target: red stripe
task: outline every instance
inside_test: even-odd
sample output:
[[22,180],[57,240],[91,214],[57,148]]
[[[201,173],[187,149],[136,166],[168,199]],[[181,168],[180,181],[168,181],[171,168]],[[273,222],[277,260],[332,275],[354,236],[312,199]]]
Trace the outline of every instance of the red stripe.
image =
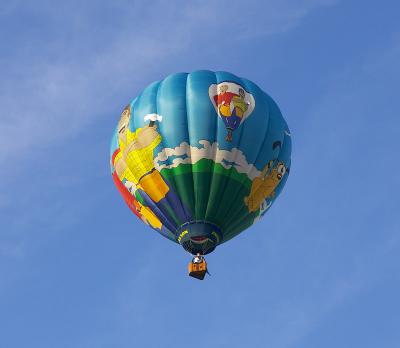
[[120,151],[119,147],[113,154],[112,157],[111,162],[113,165],[114,166],[115,157],[117,156]]
[[141,219],[142,217],[140,213],[136,208],[135,203],[138,202],[125,186],[118,177],[116,172],[115,171],[112,175],[115,184],[120,193],[128,206],[136,216],[137,216]]

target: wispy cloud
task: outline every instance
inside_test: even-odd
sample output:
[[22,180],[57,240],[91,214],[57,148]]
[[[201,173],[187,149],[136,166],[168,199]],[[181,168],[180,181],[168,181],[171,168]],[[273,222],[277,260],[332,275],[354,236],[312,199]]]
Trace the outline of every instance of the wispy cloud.
[[[179,71],[181,63],[173,63],[183,57],[194,61],[195,68],[202,68],[204,63],[195,61],[194,52],[199,49],[210,51],[210,56],[214,57],[216,52],[225,52],[224,41],[239,44],[242,38],[279,33],[292,27],[318,6],[325,6],[330,2],[311,0],[294,3],[271,0],[263,14],[253,10],[259,5],[256,0],[241,6],[228,1],[210,2],[177,2],[172,6],[160,1],[154,2],[150,8],[146,3],[115,2],[111,5],[75,2],[61,3],[56,6],[46,0],[28,4],[12,1],[3,8],[1,25],[3,38],[12,34],[12,40],[4,41],[3,53],[0,59],[0,102],[1,106],[0,129],[0,169],[2,173],[0,204],[3,213],[12,210],[23,210],[24,214],[14,218],[10,214],[2,221],[20,230],[28,230],[30,226],[44,224],[55,227],[58,221],[75,221],[77,206],[50,196],[64,192],[63,184],[66,174],[68,182],[74,182],[73,175],[82,176],[81,172],[68,171],[63,175],[60,169],[51,175],[51,181],[33,184],[32,173],[46,172],[45,177],[49,177],[49,168],[70,155],[64,150],[81,135],[87,138],[89,127],[94,132],[95,123],[108,118],[117,120],[121,108],[151,80],[159,78],[170,69]],[[39,154],[46,150],[50,159],[39,167],[36,161]],[[17,24],[22,21],[33,24],[22,27]],[[3,237],[2,241],[8,246],[9,240]],[[28,166],[30,172],[28,181],[26,170]],[[46,185],[46,197],[41,193]],[[49,200],[53,202],[50,206],[45,206]],[[84,180],[92,180],[88,175]]]
[[[320,297],[306,297],[299,303],[289,303],[278,310],[282,314],[281,326],[273,346],[279,348],[289,348],[301,346],[302,339],[318,328],[333,312],[381,279],[384,269],[390,263],[388,256],[396,253],[400,245],[397,231],[400,224],[400,218],[390,215],[389,206],[398,206],[400,199],[393,194],[393,188],[399,185],[398,176],[388,175],[380,183],[376,189],[373,188],[377,173],[392,161],[392,152],[383,150],[392,148],[400,135],[399,130],[392,127],[392,119],[398,115],[394,112],[395,106],[393,96],[382,94],[380,90],[383,86],[389,91],[400,82],[399,75],[393,74],[398,68],[398,62],[400,58],[399,42],[395,37],[378,56],[373,51],[357,66],[351,65],[336,75],[325,95],[315,104],[309,117],[299,133],[297,157],[303,160],[296,165],[296,170],[291,178],[292,187],[299,187],[297,196],[301,197],[301,187],[310,169],[310,165],[317,165],[319,176],[309,182],[307,190],[307,204],[310,208],[309,219],[313,220],[313,228],[323,230],[325,235],[336,235],[336,240],[343,238],[353,241],[364,239],[365,244],[371,237],[373,245],[367,252],[361,248],[354,248],[350,257],[343,249],[343,255],[335,256],[346,264],[346,269],[338,276],[327,277],[325,271],[323,279],[313,276],[313,281],[321,284]],[[375,228],[380,234],[366,236],[365,232]],[[335,189],[322,189],[327,185],[332,185]],[[335,219],[334,225],[330,226],[331,219]],[[312,284],[311,280],[305,283]]]
[[[315,9],[336,4],[338,0],[304,0],[295,2],[288,0],[270,0],[265,2],[261,5],[259,1],[253,0],[244,2],[221,1],[209,2],[207,6],[186,6],[185,10],[187,17],[193,21],[204,25],[205,30],[212,30],[218,39],[224,38],[229,38],[228,42],[232,43],[238,40],[242,40],[266,36],[283,33],[294,28],[309,14]],[[223,45],[219,40],[215,43]]]
[[[228,1],[210,2],[183,2],[170,6],[160,1],[152,4],[151,11],[147,5],[138,3],[128,6],[124,3],[118,3],[109,9],[121,18],[111,23],[115,28],[99,30],[99,24],[90,14],[100,12],[94,5],[78,6],[72,11],[64,4],[57,8],[46,6],[46,2],[39,2],[35,8],[27,7],[21,12],[16,2],[9,3],[7,13],[17,21],[19,11],[24,14],[30,11],[38,18],[45,18],[43,28],[39,27],[41,38],[25,35],[17,55],[3,57],[3,63],[0,102],[2,106],[0,154],[0,167],[7,160],[30,153],[36,147],[62,141],[67,137],[79,132],[104,114],[115,112],[116,95],[132,98],[132,91],[140,89],[148,81],[147,72],[160,70],[160,66],[172,61],[190,47],[195,48],[197,40],[209,50],[216,50],[228,37],[230,45],[241,38],[273,34],[288,30],[294,26],[311,11],[320,6],[331,5],[331,1],[306,0],[294,4],[288,1],[269,1],[264,11],[258,11],[258,1],[238,5]],[[104,12],[104,26],[108,19]],[[99,39],[98,35],[103,36],[104,40]]]
[[23,256],[23,247],[22,243],[15,243],[8,241],[7,242],[3,241],[0,244],[0,258],[5,257],[18,258]]

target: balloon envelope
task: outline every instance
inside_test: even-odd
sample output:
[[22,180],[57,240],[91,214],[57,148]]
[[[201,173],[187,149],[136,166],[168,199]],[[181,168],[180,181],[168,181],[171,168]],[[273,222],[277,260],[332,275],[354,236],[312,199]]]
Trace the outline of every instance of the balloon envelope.
[[185,73],[173,74],[161,81],[152,83],[123,110],[111,142],[111,171],[115,184],[131,210],[145,223],[169,239],[180,244],[189,252],[206,254],[214,250],[216,246],[231,239],[261,218],[271,206],[285,185],[290,170],[291,139],[288,127],[276,103],[254,83],[226,72],[197,71],[189,74]]

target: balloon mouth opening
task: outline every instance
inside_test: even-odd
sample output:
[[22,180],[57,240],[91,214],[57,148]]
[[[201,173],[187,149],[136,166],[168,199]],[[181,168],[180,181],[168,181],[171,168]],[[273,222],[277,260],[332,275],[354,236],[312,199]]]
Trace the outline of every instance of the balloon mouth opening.
[[212,241],[209,239],[207,239],[202,243],[193,242],[191,239],[182,243],[182,247],[188,252],[194,255],[200,254],[201,255],[205,255],[210,253],[215,250],[216,246],[216,244]]
[[221,233],[220,229],[216,226],[212,224],[204,222],[190,222],[181,226],[177,231],[177,240],[182,246],[185,250],[194,255],[198,254],[205,255],[213,251],[219,243],[221,239]]
[[210,241],[210,239],[206,237],[200,236],[196,236],[198,237],[192,237],[191,240],[192,242],[197,243],[199,244],[204,243],[208,241]]

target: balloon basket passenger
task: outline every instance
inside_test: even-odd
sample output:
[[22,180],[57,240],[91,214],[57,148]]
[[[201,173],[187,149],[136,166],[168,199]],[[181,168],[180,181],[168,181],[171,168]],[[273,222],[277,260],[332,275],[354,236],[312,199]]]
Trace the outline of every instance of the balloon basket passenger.
[[204,257],[199,253],[192,259],[192,261],[188,264],[188,268],[189,276],[202,280],[204,279],[206,273],[210,274],[209,273],[207,269],[207,264]]

